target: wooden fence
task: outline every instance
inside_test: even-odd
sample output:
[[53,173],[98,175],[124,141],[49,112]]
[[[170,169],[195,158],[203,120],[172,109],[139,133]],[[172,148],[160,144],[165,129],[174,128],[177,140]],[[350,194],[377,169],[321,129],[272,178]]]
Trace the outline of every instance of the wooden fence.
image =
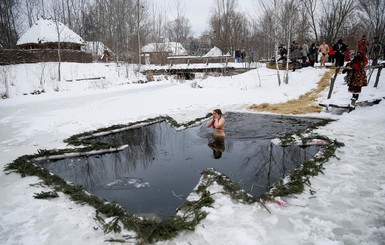
[[[26,63],[51,62],[58,62],[58,51],[50,49],[31,49],[27,50],[21,49],[0,49],[0,65],[6,65]],[[92,55],[83,51],[75,50],[71,50],[61,49],[60,52],[61,62],[69,62],[88,63],[92,63]]]

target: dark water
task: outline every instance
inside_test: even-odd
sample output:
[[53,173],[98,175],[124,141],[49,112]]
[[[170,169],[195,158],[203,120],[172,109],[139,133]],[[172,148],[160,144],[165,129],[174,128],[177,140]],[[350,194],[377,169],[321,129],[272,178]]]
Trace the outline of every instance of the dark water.
[[312,122],[318,122],[318,119],[251,114],[228,113],[224,115],[226,120],[226,138],[222,141],[217,141],[211,136],[212,129],[205,126],[206,122],[199,126],[177,131],[165,122],[148,125],[101,137],[94,141],[109,142],[117,144],[128,144],[127,148],[120,152],[50,161],[45,161],[38,163],[64,179],[83,186],[89,192],[104,198],[109,201],[116,201],[131,213],[164,217],[174,215],[176,209],[185,199],[198,183],[202,170],[209,168],[214,168],[239,183],[247,191],[254,196],[258,196],[268,191],[276,181],[286,176],[289,170],[294,169],[313,156],[318,151],[318,147],[311,147],[303,148],[296,146],[282,147],[271,144],[271,140],[286,133],[305,128]]

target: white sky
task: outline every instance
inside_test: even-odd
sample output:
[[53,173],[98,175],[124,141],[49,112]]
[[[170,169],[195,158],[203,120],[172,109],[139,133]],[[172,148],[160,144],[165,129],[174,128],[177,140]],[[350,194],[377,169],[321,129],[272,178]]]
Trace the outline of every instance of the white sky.
[[[7,86],[11,98],[0,100],[0,169],[22,155],[36,153],[40,149],[59,149],[69,147],[62,141],[74,134],[118,124],[126,124],[167,114],[182,123],[202,117],[215,108],[220,108],[225,112],[249,112],[245,106],[253,104],[284,102],[298,97],[316,87],[320,78],[328,69],[305,68],[288,73],[290,83],[278,85],[276,71],[262,67],[235,76],[198,78],[193,81],[179,81],[171,78],[142,84],[132,83],[145,76],[138,77],[132,66],[126,79],[126,66],[117,66],[113,63],[95,63],[89,64],[61,63],[64,82],[57,82],[57,63],[37,63],[17,65],[0,66],[0,94],[4,94]],[[311,190],[315,191],[314,195],[310,194],[310,187],[306,186],[304,193],[277,199],[273,202],[267,202],[265,207],[259,204],[247,205],[238,202],[223,194],[221,186],[213,184],[209,189],[215,201],[212,207],[203,208],[209,215],[197,225],[194,231],[185,231],[170,241],[157,243],[166,245],[187,244],[301,245],[383,244],[385,236],[385,154],[385,113],[385,101],[376,106],[357,107],[354,112],[337,115],[325,110],[305,116],[336,119],[336,121],[318,129],[316,133],[342,142],[346,145],[336,151],[336,157],[325,161],[323,173],[311,179]],[[112,239],[126,239],[130,232],[104,234],[101,227],[94,220],[95,210],[88,205],[75,204],[67,195],[59,192],[60,197],[49,200],[33,199],[34,193],[53,190],[53,188],[38,184],[40,180],[36,177],[22,177],[15,173],[7,175],[0,170],[0,244],[23,244],[66,245],[70,244],[97,245],[114,244],[105,241]],[[351,96],[347,91],[342,74],[336,80],[331,100],[326,100],[328,89],[321,93],[319,100],[326,102],[348,103]],[[369,85],[363,89],[358,101],[385,98],[385,75],[383,71],[378,88],[373,87],[375,71]],[[100,77],[107,77],[99,80],[64,81],[68,79]],[[32,91],[45,89],[42,95],[30,95]]]
[[[174,2],[180,1],[182,9],[184,9],[185,15],[190,21],[192,27],[193,35],[198,37],[204,31],[208,28],[208,19],[212,8],[215,4],[217,0],[149,0],[152,1],[156,1],[157,4],[163,5],[167,5],[169,12],[170,20],[174,18],[176,9]],[[238,10],[243,11],[246,15],[255,11],[256,7],[258,4],[258,0],[238,0]]]

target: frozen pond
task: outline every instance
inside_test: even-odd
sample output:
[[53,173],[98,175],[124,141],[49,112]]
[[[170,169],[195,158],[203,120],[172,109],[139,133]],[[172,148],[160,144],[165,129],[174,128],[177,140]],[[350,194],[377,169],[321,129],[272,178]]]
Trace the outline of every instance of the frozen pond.
[[226,120],[226,136],[224,141],[215,141],[212,136],[211,129],[206,127],[206,121],[201,125],[178,131],[165,122],[155,123],[100,137],[93,140],[118,144],[128,144],[127,148],[119,152],[57,160],[46,160],[38,163],[52,172],[66,180],[80,185],[89,192],[101,197],[109,201],[115,201],[125,208],[128,212],[143,215],[166,217],[174,214],[177,207],[183,203],[186,198],[198,183],[202,171],[207,168],[213,168],[226,175],[236,182],[240,183],[241,187],[254,196],[259,196],[268,191],[275,182],[287,175],[289,171],[301,165],[304,161],[313,157],[319,147],[314,146],[305,148],[296,146],[283,147],[272,144],[271,140],[284,134],[306,128],[311,123],[320,121],[320,119],[239,113],[226,113],[224,116]]

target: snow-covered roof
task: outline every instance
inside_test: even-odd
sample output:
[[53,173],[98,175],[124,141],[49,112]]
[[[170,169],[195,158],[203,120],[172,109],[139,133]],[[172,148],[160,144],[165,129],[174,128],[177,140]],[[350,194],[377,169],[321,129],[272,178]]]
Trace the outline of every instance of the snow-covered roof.
[[58,42],[58,31],[60,34],[60,42],[74,43],[79,44],[83,44],[84,40],[78,35],[63,24],[61,22],[57,22],[59,26],[57,26],[55,21],[44,19],[39,19],[36,23],[21,36],[16,45],[30,44],[45,43],[54,43]]
[[218,47],[214,46],[208,53],[203,56],[204,57],[209,57],[218,56],[222,56],[222,52]]
[[141,52],[145,53],[156,52],[168,52],[173,54],[171,55],[187,55],[187,52],[182,45],[178,42],[166,42],[162,43],[150,43],[146,45],[141,48]]

